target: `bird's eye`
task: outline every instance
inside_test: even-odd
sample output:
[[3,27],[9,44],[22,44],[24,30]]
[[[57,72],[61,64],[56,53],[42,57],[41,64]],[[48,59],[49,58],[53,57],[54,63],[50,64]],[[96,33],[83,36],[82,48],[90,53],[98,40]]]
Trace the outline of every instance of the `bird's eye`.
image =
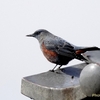
[[38,35],[39,35],[44,31],[40,30],[39,30],[35,33]]
[[37,36],[38,35],[42,32],[37,32]]

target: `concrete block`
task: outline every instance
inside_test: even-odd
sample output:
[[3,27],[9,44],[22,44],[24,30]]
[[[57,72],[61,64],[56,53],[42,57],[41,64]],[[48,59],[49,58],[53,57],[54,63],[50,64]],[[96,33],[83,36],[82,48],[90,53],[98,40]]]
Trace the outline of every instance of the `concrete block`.
[[[28,97],[33,99],[36,100],[78,100],[82,99],[86,97],[85,93],[84,95],[80,87],[79,81],[79,77],[82,70],[87,64],[83,63],[81,64],[80,64],[64,68],[63,67],[59,73],[51,72],[50,71],[35,75],[24,77],[22,80],[21,89],[21,93]],[[71,77],[74,76],[74,78]]]
[[[60,73],[50,72],[46,72],[36,75],[28,76],[23,78],[22,80],[21,89],[21,93],[25,95],[30,98],[31,98],[35,100],[80,100],[85,98],[86,96],[87,95],[83,94],[82,89],[81,91],[79,80],[80,74],[82,70],[87,64],[83,63],[84,64],[80,64],[68,67],[61,69]],[[99,50],[97,51],[91,51],[84,53],[90,58],[92,62],[97,63],[100,65],[100,52]],[[74,76],[74,78],[71,77]]]

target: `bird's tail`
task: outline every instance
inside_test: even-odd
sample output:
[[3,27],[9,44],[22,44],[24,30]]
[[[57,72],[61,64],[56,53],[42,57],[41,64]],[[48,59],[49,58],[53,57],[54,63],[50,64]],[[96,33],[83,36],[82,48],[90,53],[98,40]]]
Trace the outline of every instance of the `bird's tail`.
[[86,47],[88,48],[83,48],[83,50],[88,51],[99,50],[100,50],[100,48],[96,47]]
[[86,53],[84,52],[89,51],[100,50],[100,48],[96,47],[85,47],[87,48],[83,48],[76,50],[76,54]]
[[96,47],[85,47],[87,48],[83,48],[77,49],[75,52],[76,56],[76,60],[77,59],[87,62],[85,63],[91,63],[92,62],[89,57],[90,56],[85,55],[84,53],[87,51],[91,51],[100,50],[100,48]]

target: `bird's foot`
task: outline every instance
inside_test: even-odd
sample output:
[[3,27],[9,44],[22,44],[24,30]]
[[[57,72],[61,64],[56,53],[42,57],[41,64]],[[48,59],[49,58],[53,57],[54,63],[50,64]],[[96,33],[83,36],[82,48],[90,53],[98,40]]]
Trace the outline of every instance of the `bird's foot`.
[[61,74],[61,69],[59,68],[58,67],[56,71],[54,71],[58,74]]
[[48,70],[51,72],[55,72],[55,70]]

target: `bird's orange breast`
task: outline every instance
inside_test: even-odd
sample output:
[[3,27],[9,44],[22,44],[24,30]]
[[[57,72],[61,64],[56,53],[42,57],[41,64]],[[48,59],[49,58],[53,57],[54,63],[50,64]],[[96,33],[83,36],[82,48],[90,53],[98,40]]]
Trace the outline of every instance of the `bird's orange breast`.
[[45,57],[51,62],[56,62],[57,58],[57,53],[51,50],[49,50],[45,47],[44,42],[41,46],[42,51]]

